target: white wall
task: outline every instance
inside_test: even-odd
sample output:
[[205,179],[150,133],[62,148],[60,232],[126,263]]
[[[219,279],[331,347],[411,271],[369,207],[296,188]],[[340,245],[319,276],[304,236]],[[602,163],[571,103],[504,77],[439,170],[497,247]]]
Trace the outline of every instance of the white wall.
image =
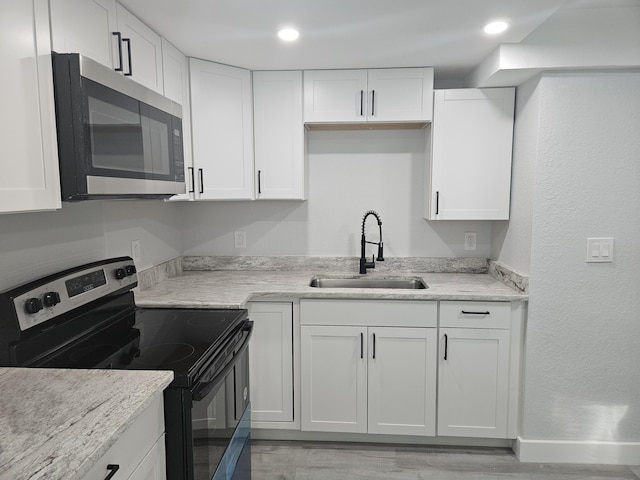
[[531,238],[533,206],[533,190],[536,162],[538,150],[538,140],[540,97],[537,89],[539,76],[517,88],[513,151],[511,190],[510,221],[496,221],[493,225],[491,245],[491,258],[497,260],[526,275],[530,273],[531,255]]
[[[489,257],[492,222],[427,222],[422,218],[425,130],[405,130],[401,131],[334,131],[308,132],[308,201],[206,202],[181,206],[184,253],[188,255],[296,255],[359,256],[362,217],[367,210],[374,209],[382,216],[385,256],[432,256],[436,257],[459,256]],[[464,234],[467,230],[477,232],[477,250],[473,252],[463,250]],[[234,249],[233,230],[247,231],[247,249]],[[370,217],[367,223],[367,238],[377,241],[378,235],[376,222]]]
[[180,232],[177,228],[177,206],[160,201],[90,201],[78,203],[63,203],[63,208],[59,211],[0,215],[0,291],[20,283],[84,263],[111,257],[131,254],[131,240],[137,239],[141,240],[141,261],[136,264],[141,269],[171,259],[181,254]]
[[[526,85],[523,90],[530,104],[520,109],[518,121],[534,124],[537,110],[538,123],[537,139],[523,139],[528,147],[518,151],[513,161],[517,171],[520,162],[536,164],[523,167],[533,187],[531,238],[530,296],[526,340],[523,428],[522,437],[527,440],[622,442],[640,442],[640,294],[640,241],[640,73],[574,73],[544,74],[539,82]],[[495,247],[497,257],[523,265],[527,263],[527,249],[515,247],[523,228],[514,221]],[[615,237],[615,261],[610,264],[586,264],[586,237]],[[527,197],[520,206],[516,190],[514,211],[530,209]]]

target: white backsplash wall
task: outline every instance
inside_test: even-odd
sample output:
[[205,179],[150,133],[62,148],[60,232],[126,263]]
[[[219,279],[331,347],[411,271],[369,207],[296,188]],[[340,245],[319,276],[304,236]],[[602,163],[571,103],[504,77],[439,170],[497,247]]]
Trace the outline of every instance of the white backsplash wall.
[[[385,256],[410,256],[449,257],[453,256],[488,257],[490,252],[491,222],[436,221],[428,222],[421,217],[424,191],[425,130],[398,130],[394,131],[308,131],[308,201],[205,202],[181,204],[184,255],[302,255],[359,256],[362,217],[367,210],[376,210],[382,217]],[[464,251],[464,232],[477,232],[477,251]],[[247,249],[234,249],[233,231],[246,231]],[[368,240],[378,241],[378,227],[373,217],[368,217],[366,231]],[[369,255],[375,251],[375,246],[368,246]]]
[[176,257],[181,253],[180,233],[177,227],[177,209],[175,205],[157,201],[92,201],[76,203],[63,203],[63,208],[59,211],[0,215],[0,290],[70,267],[105,258],[131,254],[131,240],[137,239],[141,240],[141,261],[137,263],[138,268],[144,268]]

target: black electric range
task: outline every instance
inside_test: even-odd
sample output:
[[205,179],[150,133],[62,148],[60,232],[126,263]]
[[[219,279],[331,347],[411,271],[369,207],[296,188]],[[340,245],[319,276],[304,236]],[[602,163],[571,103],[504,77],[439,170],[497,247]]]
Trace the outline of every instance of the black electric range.
[[[167,479],[205,480],[230,478],[238,461],[249,462],[250,426],[248,347],[252,329],[246,310],[136,308],[133,289],[137,284],[137,272],[130,257],[119,257],[72,268],[0,293],[0,366],[12,366],[57,368],[100,368],[174,371],[174,380],[164,393],[167,461]],[[250,466],[238,466],[236,478],[250,478]],[[214,407],[219,414],[212,417]]]

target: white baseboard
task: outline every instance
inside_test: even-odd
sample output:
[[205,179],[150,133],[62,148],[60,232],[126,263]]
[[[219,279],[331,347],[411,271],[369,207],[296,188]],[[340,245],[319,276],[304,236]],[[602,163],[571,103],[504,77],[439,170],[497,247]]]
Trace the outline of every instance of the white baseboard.
[[628,465],[640,465],[640,442],[609,442],[587,441],[559,441],[529,440],[518,437],[515,446],[514,450],[519,461],[531,463],[567,463],[590,464]]

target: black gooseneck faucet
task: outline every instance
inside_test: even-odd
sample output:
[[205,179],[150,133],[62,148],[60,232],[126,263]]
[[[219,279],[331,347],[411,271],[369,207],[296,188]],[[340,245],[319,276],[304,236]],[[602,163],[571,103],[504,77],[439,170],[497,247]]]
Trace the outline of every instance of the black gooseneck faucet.
[[[378,247],[378,254],[376,260],[380,261],[384,261],[383,254],[382,229],[382,224],[381,219],[378,213],[372,210],[368,210],[365,214],[362,221],[361,250],[360,265],[359,274],[366,274],[367,269],[371,268],[375,268],[375,261],[373,255],[371,262],[368,262],[365,257],[365,247],[367,243],[377,245]],[[379,242],[370,242],[365,239],[365,225],[366,219],[371,215],[376,217],[379,228]]]

